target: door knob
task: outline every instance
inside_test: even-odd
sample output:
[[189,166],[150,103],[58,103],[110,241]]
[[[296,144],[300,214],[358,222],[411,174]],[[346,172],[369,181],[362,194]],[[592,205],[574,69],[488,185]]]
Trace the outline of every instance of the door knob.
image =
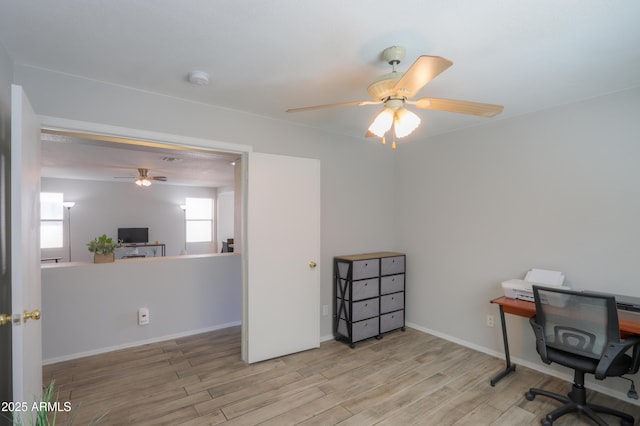
[[312,261],[309,262],[309,267],[311,268],[315,268],[317,266],[316,262]]
[[12,316],[10,315],[4,314],[0,314],[0,325],[2,325],[13,322],[12,321]]
[[26,323],[28,319],[39,320],[40,320],[41,316],[41,311],[37,309],[33,310],[34,311],[29,312],[25,310],[23,312],[23,322],[25,322]]

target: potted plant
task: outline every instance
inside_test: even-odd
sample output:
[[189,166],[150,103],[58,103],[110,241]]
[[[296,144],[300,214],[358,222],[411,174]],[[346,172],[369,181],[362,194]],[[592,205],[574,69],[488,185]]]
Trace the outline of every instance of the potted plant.
[[116,241],[109,237],[105,234],[104,234],[91,241],[87,244],[88,250],[94,254],[94,263],[105,263],[114,262],[114,252],[118,245]]

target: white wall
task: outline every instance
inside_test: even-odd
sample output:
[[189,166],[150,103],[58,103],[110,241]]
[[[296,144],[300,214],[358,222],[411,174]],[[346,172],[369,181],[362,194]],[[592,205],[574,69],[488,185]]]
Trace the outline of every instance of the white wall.
[[[126,259],[107,264],[51,264],[42,267],[42,311],[43,361],[49,363],[136,345],[240,324],[242,300],[241,256],[233,254],[186,256],[146,259]],[[137,310],[141,307],[149,308],[150,325],[137,325]]]
[[[71,210],[71,261],[92,262],[93,256],[87,249],[87,242],[105,233],[112,238],[117,238],[117,227],[149,227],[149,242],[166,243],[166,256],[177,256],[184,247],[184,212],[179,206],[185,203],[186,197],[203,197],[217,199],[217,190],[213,188],[180,186],[156,183],[147,188],[141,188],[130,182],[111,182],[42,178],[42,192],[63,192],[65,201],[75,201],[76,205]],[[42,249],[42,257],[62,257],[62,261],[68,261],[68,218],[66,208],[64,214],[64,247],[60,249]],[[187,243],[188,254],[216,253],[216,241],[209,243]]]
[[218,189],[217,208],[217,215],[218,219],[217,224],[218,248],[220,251],[222,242],[226,242],[230,238],[234,238],[235,227],[234,226],[235,214],[234,216],[235,204],[234,191],[230,190]]
[[[389,249],[395,238],[393,227],[398,211],[390,196],[393,192],[393,158],[396,153],[376,142],[359,138],[355,139],[231,110],[176,99],[20,65],[15,66],[15,80],[25,88],[37,114],[200,138],[254,146],[253,151],[321,159],[321,227],[322,231],[320,268],[321,274],[321,304],[332,306],[332,258],[336,255]],[[331,336],[332,316],[323,316],[321,320],[321,336]]]
[[[531,114],[404,145],[397,153],[396,203],[402,211],[402,220],[397,222],[397,250],[407,250],[408,290],[407,320],[415,325],[501,353],[502,345],[499,328],[486,328],[485,319],[488,313],[498,316],[498,309],[488,301],[502,294],[501,281],[512,278],[522,278],[531,267],[563,271],[571,287],[640,296],[637,276],[640,243],[640,119],[640,88]],[[512,355],[543,366],[534,348],[533,335],[526,320],[508,315]],[[608,380],[603,385],[626,387],[624,381]]]

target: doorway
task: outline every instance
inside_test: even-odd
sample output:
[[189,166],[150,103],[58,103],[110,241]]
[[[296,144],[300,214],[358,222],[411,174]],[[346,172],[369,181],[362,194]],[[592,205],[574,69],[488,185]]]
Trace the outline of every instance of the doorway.
[[[65,130],[52,130],[44,124],[42,132],[43,148],[42,162],[43,188],[56,186],[75,202],[74,239],[74,264],[65,265],[66,256],[59,265],[43,264],[42,275],[50,291],[43,291],[43,296],[49,295],[50,320],[46,323],[43,337],[45,362],[51,363],[154,341],[166,336],[178,337],[239,324],[242,317],[242,269],[241,214],[234,229],[238,231],[233,237],[239,240],[234,257],[218,257],[216,253],[195,253],[191,251],[195,244],[189,244],[189,252],[185,255],[179,251],[184,245],[186,213],[178,207],[185,202],[184,195],[219,182],[234,191],[233,199],[241,200],[243,196],[242,173],[242,152],[221,152],[214,149],[145,140],[138,137],[117,137]],[[166,242],[166,259],[119,261],[107,272],[110,277],[120,277],[110,290],[103,290],[109,280],[99,269],[91,282],[80,283],[76,277],[93,271],[85,244],[96,232],[85,230],[90,226],[115,238],[116,226],[137,226],[158,223],[148,216],[153,210],[141,214],[143,223],[126,223],[127,212],[131,212],[130,203],[141,207],[141,200],[150,200],[160,207],[153,216],[168,216],[166,229],[149,228],[149,236]],[[108,309],[117,320],[95,322],[91,316],[81,324],[70,323],[61,312],[72,310],[73,295],[82,294],[86,302],[75,310],[78,315],[91,315],[86,310],[98,313]],[[121,176],[137,165],[148,167],[150,175],[166,175],[167,182],[155,182],[149,187],[138,187],[133,179],[116,180],[113,176]],[[132,315],[141,306],[149,306],[152,326],[147,329],[138,328]],[[116,202],[116,206],[105,215],[89,205],[99,203],[103,200]],[[65,344],[66,334],[73,326],[77,338]],[[100,339],[90,338],[88,328],[102,330]],[[206,173],[214,167],[227,167],[225,172]],[[114,302],[109,294],[127,299],[120,303]],[[165,240],[164,235],[179,234],[177,238]],[[128,265],[136,270],[120,271]],[[45,298],[42,305],[45,310],[49,301]],[[207,315],[207,307],[217,312]],[[176,322],[166,320],[176,314]],[[192,300],[197,302],[190,307],[185,305]],[[208,286],[200,282],[205,275]],[[55,295],[51,288],[61,289]],[[148,279],[133,278],[137,274]],[[204,300],[213,300],[205,307]],[[170,199],[180,193],[182,198]],[[234,210],[241,209],[238,201]],[[221,283],[226,276],[227,284]]]
[[[16,294],[22,294],[25,287],[37,296],[37,300],[19,300],[18,312],[24,312],[24,321],[40,318],[40,310],[25,311],[40,305],[41,279],[42,271],[38,233],[41,216],[38,208],[41,179],[40,142],[42,130],[68,132],[101,138],[107,137],[158,145],[242,153],[239,181],[242,189],[239,240],[242,255],[235,253],[225,258],[234,262],[241,273],[242,291],[241,357],[245,362],[255,362],[289,353],[319,347],[319,296],[320,272],[316,268],[320,254],[320,173],[319,160],[253,153],[250,147],[102,125],[36,116],[20,86],[12,85],[12,152],[17,153],[10,159],[10,173],[23,179],[12,179],[11,218],[19,222],[21,231],[12,233],[10,245],[22,248],[19,253],[29,257],[29,263],[14,254],[10,263],[22,266],[24,280],[12,279],[13,307],[15,311]],[[22,399],[28,394],[39,400],[42,381],[42,332],[39,321],[36,327],[30,327],[30,340],[12,339],[12,358],[13,396]],[[72,297],[71,302],[76,304],[64,310],[67,323],[62,325],[52,324],[53,329],[65,332],[65,325],[79,322],[77,318],[99,318],[113,317],[109,311],[97,316],[93,310],[85,316],[75,316],[80,300],[92,300],[100,305],[102,298],[80,286],[77,291],[67,292],[73,296],[85,291],[85,296]],[[68,268],[69,277],[59,282],[87,283],[96,275],[109,278],[109,269],[98,269],[90,262],[85,262],[84,277],[77,277],[78,269]],[[273,250],[271,245],[246,243],[263,239],[278,241],[283,236],[294,236],[290,240],[296,249],[285,256]],[[271,298],[260,310],[250,312],[249,296],[261,291],[270,294],[285,294],[290,297]],[[285,342],[277,337],[290,328],[292,319],[285,309],[292,301],[296,307],[296,331],[287,335],[287,346],[275,351],[273,345]],[[288,196],[281,203],[267,201],[275,188]],[[199,277],[196,282],[206,285],[215,272],[194,274],[191,270],[190,275]],[[265,212],[270,220],[252,220],[251,237],[246,230],[248,217],[258,217]],[[268,355],[262,351],[249,352],[259,342],[270,342]],[[125,264],[116,262],[99,268],[113,267],[121,272],[129,270]],[[92,328],[92,334],[103,348],[103,335]],[[142,274],[135,281],[152,283],[147,274]],[[289,270],[285,279],[279,278],[273,271]],[[207,307],[211,299],[201,297],[197,302]],[[109,295],[110,285],[96,287]],[[126,275],[119,282],[126,284],[132,276]],[[291,345],[292,341],[304,341],[305,345]],[[183,297],[162,299],[169,303]],[[190,327],[186,331],[197,334],[197,328]],[[51,285],[51,291],[56,292],[61,286]],[[264,322],[269,324],[265,327],[251,327]],[[170,322],[175,316],[166,315],[164,319]],[[169,282],[179,283],[183,275]],[[171,290],[181,293],[179,285]],[[152,294],[156,289],[150,289],[144,294]],[[253,195],[249,197],[248,188],[252,188]],[[227,276],[238,276],[236,271]],[[149,263],[144,262],[150,274]],[[23,379],[27,372],[28,380]]]
[[[318,160],[253,153],[249,146],[128,129],[124,129],[92,123],[74,122],[47,117],[41,117],[43,129],[48,132],[63,132],[127,142],[136,141],[144,145],[213,152],[235,153],[240,156],[240,167],[236,167],[235,185],[240,195],[236,197],[236,214],[239,218],[235,233],[235,249],[241,253],[242,265],[242,360],[253,362],[319,346],[320,270],[314,267],[320,260],[320,165]],[[272,250],[272,245],[248,244],[250,237],[247,232],[247,217],[260,217],[260,209],[265,207],[265,203],[251,202],[248,192],[250,188],[264,188],[261,195],[267,198],[270,221],[256,221],[251,229],[255,239],[266,238],[272,241],[291,236],[305,240],[304,244],[292,243],[297,249],[285,256]],[[279,337],[284,329],[290,328],[292,319],[285,312],[285,308],[291,305],[291,300],[286,298],[270,300],[268,305],[250,315],[248,301],[250,293],[260,289],[264,290],[265,286],[271,289],[270,294],[295,294],[298,318],[293,319],[297,324],[296,333],[290,333],[285,341]],[[282,351],[272,348],[250,356],[247,348],[259,342],[282,343]],[[276,188],[289,196],[286,203],[269,203],[269,192]],[[285,279],[278,279],[271,271],[290,270]],[[255,324],[268,323],[266,328],[247,326],[251,323]],[[242,248],[251,248],[251,262],[247,251]],[[291,345],[294,340],[305,343]],[[262,185],[250,185],[259,181]],[[297,179],[282,179],[293,176]],[[298,182],[309,182],[302,186]],[[249,265],[253,265],[249,276]],[[252,197],[259,193],[254,190]]]

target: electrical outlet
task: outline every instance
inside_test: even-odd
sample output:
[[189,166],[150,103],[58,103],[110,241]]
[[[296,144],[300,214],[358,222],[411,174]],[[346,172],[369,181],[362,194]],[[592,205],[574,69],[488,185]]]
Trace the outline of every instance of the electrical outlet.
[[490,314],[487,314],[486,319],[486,325],[489,327],[494,327],[494,316]]
[[324,316],[328,316],[329,314],[329,306],[327,305],[322,305],[322,315]]
[[149,309],[145,307],[143,307],[138,309],[138,325],[145,325],[149,324],[150,320],[149,315]]

